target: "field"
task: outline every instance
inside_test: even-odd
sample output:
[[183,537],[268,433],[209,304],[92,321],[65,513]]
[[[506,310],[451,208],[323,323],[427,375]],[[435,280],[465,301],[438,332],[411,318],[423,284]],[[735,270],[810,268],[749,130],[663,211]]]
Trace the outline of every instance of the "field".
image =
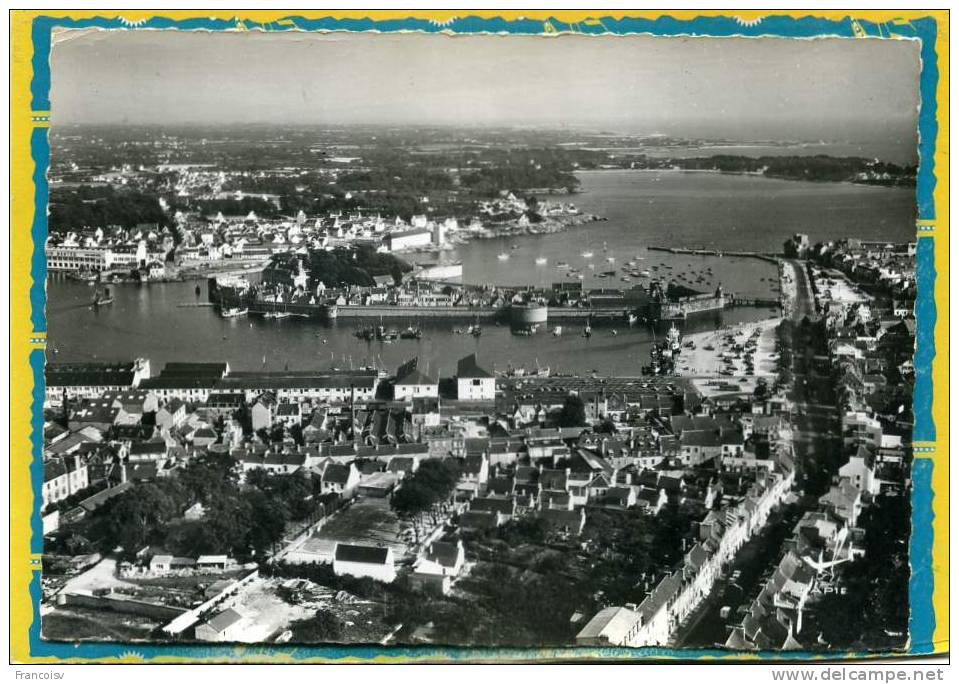
[[323,527],[298,546],[287,550],[285,554],[288,558],[305,560],[310,557],[314,562],[331,562],[335,545],[339,542],[378,546],[384,545],[392,548],[397,561],[404,559],[409,552],[409,547],[401,535],[401,523],[385,499],[370,498],[361,500],[332,517]]

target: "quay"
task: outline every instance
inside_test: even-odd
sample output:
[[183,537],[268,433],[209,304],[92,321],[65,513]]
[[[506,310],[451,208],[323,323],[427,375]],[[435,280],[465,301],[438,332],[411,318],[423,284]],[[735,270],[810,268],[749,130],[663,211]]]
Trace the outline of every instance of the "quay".
[[[485,320],[505,320],[518,318],[514,311],[521,310],[511,306],[495,307],[429,306],[300,304],[257,300],[245,306],[250,314],[261,314],[285,312],[295,316],[324,319],[434,319],[470,321],[478,319]],[[544,323],[548,320],[563,321],[580,321],[625,320],[634,310],[627,307],[542,307],[541,320],[536,322]],[[178,306],[219,306],[212,303],[185,303]],[[526,320],[514,320],[518,325],[526,324]]]
[[781,306],[782,302],[780,298],[760,298],[744,297],[728,296],[726,302],[726,307],[774,307]]
[[[682,320],[698,313],[710,313],[731,307],[776,307],[781,305],[779,298],[746,298],[727,295],[717,306],[710,300],[697,307],[695,302],[685,302],[659,308],[655,311],[633,306],[605,306],[583,307],[540,306],[533,312],[521,305],[508,305],[497,307],[444,306],[375,304],[365,305],[312,304],[255,300],[241,303],[252,315],[282,312],[305,318],[327,319],[435,319],[472,321],[477,319],[489,321],[496,320],[509,321],[519,326],[545,323],[549,321],[595,322],[627,320],[632,314],[641,320],[652,316],[658,320]],[[224,298],[220,301],[177,304],[180,307],[240,306],[241,302]]]
[[[514,329],[531,334],[549,323],[629,322],[640,323],[679,321],[698,315],[714,315],[729,307],[781,307],[780,298],[744,297],[724,292],[721,285],[711,292],[702,292],[674,282],[654,281],[647,287],[635,285],[628,289],[602,288],[586,290],[579,284],[558,283],[549,290],[488,284],[483,286],[412,282],[354,288],[327,289],[322,282],[312,285],[303,261],[267,268],[265,280],[254,286],[243,278],[209,278],[208,283],[208,302],[218,307],[240,309],[252,314],[268,315],[277,314],[322,320],[343,319],[410,319],[508,322]],[[753,253],[742,253],[779,264],[782,260]]]
[[729,251],[701,248],[687,248],[656,246],[650,246],[647,250],[657,252],[665,252],[673,254],[679,254],[704,256],[757,258],[777,264],[783,255],[769,252],[741,251]]

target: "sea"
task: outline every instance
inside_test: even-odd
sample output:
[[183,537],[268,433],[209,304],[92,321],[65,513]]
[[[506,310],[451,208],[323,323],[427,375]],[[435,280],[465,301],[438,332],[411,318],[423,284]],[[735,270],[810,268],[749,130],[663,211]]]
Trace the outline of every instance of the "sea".
[[[746,257],[695,256],[655,251],[652,246],[776,252],[793,233],[807,233],[813,242],[853,237],[900,242],[915,238],[915,194],[913,190],[838,183],[812,183],[703,172],[604,170],[579,173],[581,191],[562,200],[573,202],[582,211],[609,219],[572,228],[564,232],[472,241],[428,258],[433,261],[462,261],[464,283],[544,286],[581,279],[585,287],[627,288],[643,282],[625,275],[623,268],[668,275],[681,284],[706,292],[721,287],[744,297],[769,298],[779,294],[775,264]],[[146,357],[156,370],[168,361],[227,361],[236,370],[299,370],[375,366],[392,371],[414,356],[433,374],[453,375],[458,359],[475,352],[481,365],[491,370],[549,367],[552,372],[639,376],[652,344],[664,331],[624,322],[594,328],[588,339],[579,326],[551,323],[531,337],[514,336],[507,327],[485,322],[479,338],[454,331],[465,323],[388,320],[390,326],[420,325],[424,338],[391,343],[358,341],[353,332],[368,321],[341,319],[327,323],[303,319],[264,320],[258,317],[223,319],[210,307],[198,306],[207,300],[205,281],[113,285],[114,304],[92,310],[92,287],[52,274],[47,284],[48,361],[110,361]],[[684,322],[686,333],[770,318],[776,310],[743,306]]]

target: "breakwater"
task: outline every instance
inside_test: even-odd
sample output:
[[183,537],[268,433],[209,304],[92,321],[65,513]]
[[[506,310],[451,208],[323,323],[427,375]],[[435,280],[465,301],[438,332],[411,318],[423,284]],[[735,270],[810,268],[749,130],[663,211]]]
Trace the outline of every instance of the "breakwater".
[[[626,307],[542,307],[535,319],[528,320],[527,309],[508,306],[494,307],[363,305],[298,304],[257,300],[243,305],[250,314],[288,313],[293,316],[320,319],[394,319],[454,320],[471,321],[478,319],[510,321],[520,325],[535,323],[544,323],[548,320],[615,320],[624,319],[634,311]],[[227,306],[240,306],[241,302],[226,299],[214,305]]]
[[656,246],[651,246],[646,249],[653,252],[663,252],[672,254],[683,255],[756,258],[772,263],[779,263],[782,257],[779,253],[768,252],[749,251],[735,250],[731,251],[727,250],[720,250],[701,248],[687,248]]

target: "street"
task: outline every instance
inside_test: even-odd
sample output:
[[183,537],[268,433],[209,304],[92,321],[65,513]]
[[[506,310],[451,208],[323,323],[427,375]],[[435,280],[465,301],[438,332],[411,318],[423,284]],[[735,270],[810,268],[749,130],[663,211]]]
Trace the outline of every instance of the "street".
[[[782,555],[781,545],[789,536],[801,512],[798,507],[794,506],[784,510],[780,509],[772,514],[766,527],[743,546],[722,578],[718,579],[712,591],[701,605],[677,631],[672,646],[686,648],[709,648],[723,645],[728,637],[727,625],[736,624],[741,620],[741,615],[736,614],[737,609],[755,596],[769,569]],[[721,617],[721,610],[725,605],[731,609],[728,618]]]

